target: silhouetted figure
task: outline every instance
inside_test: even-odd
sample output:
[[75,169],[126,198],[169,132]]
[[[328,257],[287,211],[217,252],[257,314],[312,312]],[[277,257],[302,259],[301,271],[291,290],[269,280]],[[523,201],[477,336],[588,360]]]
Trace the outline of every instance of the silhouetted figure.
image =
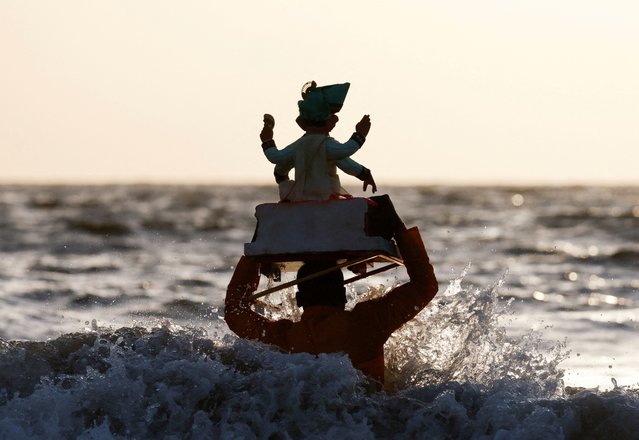
[[[302,100],[298,101],[299,115],[296,121],[305,133],[300,139],[278,151],[273,138],[274,118],[269,114],[264,115],[264,125],[260,135],[263,151],[268,160],[276,165],[274,173],[279,187],[281,200],[295,201],[306,200],[327,200],[333,198],[350,197],[347,191],[343,189],[336,171],[337,168],[362,180],[364,192],[370,184],[374,193],[377,189],[370,170],[350,158],[364,143],[371,126],[369,115],[365,115],[355,127],[355,131],[349,140],[343,144],[338,142],[329,135],[339,119],[336,114],[341,108],[351,84],[347,83],[318,87],[314,81],[305,85],[302,91]],[[295,167],[295,180],[290,180],[287,173]]]
[[[340,269],[331,270],[326,274],[299,284],[296,296],[297,305],[304,310],[299,322],[284,319],[272,321],[252,310],[250,296],[257,289],[260,277],[260,264],[257,259],[243,256],[238,263],[228,287],[225,303],[225,319],[230,329],[242,338],[258,340],[278,347],[285,352],[307,352],[312,354],[342,352],[347,353],[355,367],[379,382],[384,383],[384,344],[391,334],[412,318],[430,302],[438,291],[438,283],[421,237],[417,228],[406,229],[387,196],[373,197],[378,205],[378,221],[385,223],[384,227],[396,241],[410,279],[407,283],[394,288],[382,297],[358,303],[351,311],[345,310],[346,300],[343,275]],[[306,263],[299,269],[298,279],[334,266],[335,262],[325,262]]]

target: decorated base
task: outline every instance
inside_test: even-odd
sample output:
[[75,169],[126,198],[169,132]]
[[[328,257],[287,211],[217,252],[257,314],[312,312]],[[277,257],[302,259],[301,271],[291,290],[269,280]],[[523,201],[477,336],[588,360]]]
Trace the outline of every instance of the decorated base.
[[[279,281],[281,271],[296,271],[302,263],[315,260],[330,260],[335,262],[335,268],[346,268],[358,275],[345,280],[346,284],[403,264],[395,243],[380,236],[368,234],[371,218],[370,211],[376,209],[368,199],[360,198],[338,200],[263,204],[256,206],[256,217],[258,222],[252,243],[245,243],[245,255],[256,257],[263,263],[261,269],[263,274]],[[319,275],[315,274],[308,277],[279,285],[253,295],[253,300]],[[384,267],[368,270],[377,262],[387,263]]]
[[[373,209],[367,199],[360,198],[340,200],[261,204],[256,207],[257,228],[252,242],[245,244],[245,255],[263,258],[267,262],[291,263],[316,259],[333,259],[337,261],[380,255],[399,258],[399,253],[394,242],[379,236],[367,235],[368,210]],[[294,265],[286,264],[284,270],[293,270]]]

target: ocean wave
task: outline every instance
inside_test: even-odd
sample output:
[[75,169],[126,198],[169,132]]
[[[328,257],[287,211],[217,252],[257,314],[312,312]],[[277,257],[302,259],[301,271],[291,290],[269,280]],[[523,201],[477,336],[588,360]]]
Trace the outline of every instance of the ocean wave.
[[578,262],[582,264],[605,265],[613,267],[639,268],[639,250],[632,248],[620,248],[607,254],[601,253],[588,254],[587,250],[581,252],[581,254],[577,254],[573,251],[564,251],[563,253],[567,255],[569,261]]
[[193,301],[186,299],[176,299],[169,302],[163,303],[162,311],[157,315],[161,317],[182,318],[192,316],[196,316],[200,318],[206,318],[213,315],[219,310],[214,306],[205,302],[199,301]]
[[102,306],[111,306],[134,300],[134,297],[130,295],[104,296],[86,293],[75,297],[68,303],[68,307],[73,308],[82,308]]
[[[515,377],[511,374],[487,383],[450,380],[437,383],[414,383],[392,393],[376,391],[343,355],[283,354],[261,344],[238,339],[232,336],[209,337],[197,329],[180,329],[165,326],[153,329],[135,327],[70,334],[45,342],[0,342],[0,438],[20,439],[229,438],[484,438],[550,439],[577,438],[633,438],[639,428],[639,396],[636,390],[618,388],[604,393],[593,390],[548,391],[543,385],[548,378]],[[509,359],[511,365],[532,360]]]
[[604,258],[608,259],[611,264],[620,265],[626,265],[635,267],[639,269],[639,250],[635,249],[620,249],[608,256],[604,256]]
[[28,299],[34,301],[48,301],[53,299],[62,298],[70,298],[76,295],[76,292],[71,289],[38,289],[22,293],[20,296],[23,298]]
[[121,236],[131,234],[131,228],[124,223],[116,221],[100,220],[78,219],[69,219],[67,222],[67,229],[103,236]]
[[176,287],[202,288],[211,288],[214,284],[209,281],[200,279],[178,279],[174,281],[173,285]]
[[590,234],[595,234],[599,231],[613,237],[617,237],[624,240],[635,241],[639,240],[639,218],[637,215],[637,208],[631,207],[623,210],[607,209],[608,210],[585,209],[577,210],[573,212],[553,212],[547,215],[541,215],[537,216],[536,221],[538,224],[550,229],[572,229]]
[[557,253],[555,249],[529,247],[521,246],[511,247],[503,250],[502,252],[507,255],[516,256],[534,255],[543,256],[550,256]]
[[[518,326],[513,338],[496,322],[509,312],[498,285],[487,285],[511,266],[502,288],[525,320],[560,326],[582,356],[573,372],[582,378],[602,366],[604,383],[612,373],[626,384],[636,383],[634,345],[636,293],[637,189],[618,194],[599,188],[429,188],[424,190],[397,188],[392,199],[407,223],[421,227],[443,287],[470,260],[477,262],[476,289],[456,279],[418,317],[396,333],[386,346],[387,387],[379,392],[341,355],[287,355],[231,336],[218,317],[225,287],[244,242],[249,241],[255,227],[254,206],[277,197],[276,185],[260,188],[132,186],[94,187],[4,187],[0,189],[0,279],[6,317],[3,331],[8,337],[42,340],[0,342],[0,439],[225,438],[637,438],[638,390],[618,386],[607,392],[563,387],[562,362],[569,356],[563,342],[548,342]],[[268,298],[276,307],[264,309],[269,316],[295,317],[299,310],[290,303],[291,292],[286,299]],[[68,333],[94,314],[106,322],[126,323],[127,327],[114,329],[94,327],[86,333]],[[168,318],[192,329],[147,324]],[[628,365],[627,372],[603,357],[616,357]],[[399,281],[391,276],[370,278],[390,283]],[[365,286],[359,285],[357,295],[350,291],[351,306]],[[371,296],[384,293],[382,286],[367,293]]]
[[55,273],[72,275],[73,274],[88,274],[114,272],[120,270],[120,268],[114,265],[90,265],[82,267],[67,265],[62,265],[39,263],[37,263],[31,266],[30,270],[34,271]]

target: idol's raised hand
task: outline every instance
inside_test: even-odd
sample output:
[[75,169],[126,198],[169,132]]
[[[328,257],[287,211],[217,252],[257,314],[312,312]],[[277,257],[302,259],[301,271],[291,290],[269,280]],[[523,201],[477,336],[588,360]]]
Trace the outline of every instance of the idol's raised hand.
[[360,122],[357,123],[355,127],[355,131],[361,135],[365,137],[367,136],[371,127],[370,115],[364,115]]
[[264,142],[268,141],[273,139],[273,130],[275,123],[273,116],[269,114],[264,114],[263,120],[264,124],[262,130],[260,134],[260,139]]

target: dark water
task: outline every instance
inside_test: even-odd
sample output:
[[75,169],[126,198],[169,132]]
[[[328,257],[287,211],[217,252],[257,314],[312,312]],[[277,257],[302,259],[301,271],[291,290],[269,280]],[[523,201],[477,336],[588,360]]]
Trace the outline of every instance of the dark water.
[[[388,391],[375,393],[342,355],[285,355],[230,335],[223,321],[222,298],[234,264],[254,230],[254,205],[276,199],[273,187],[106,186],[84,187],[4,186],[0,188],[0,362],[0,438],[500,438],[639,438],[639,406],[636,343],[639,294],[639,188],[392,188],[387,190],[407,224],[420,226],[443,289],[434,302],[387,343]],[[403,272],[381,274],[349,290],[351,304],[363,295],[376,295],[404,278]],[[272,316],[295,312],[288,303],[292,292],[271,296]]]

